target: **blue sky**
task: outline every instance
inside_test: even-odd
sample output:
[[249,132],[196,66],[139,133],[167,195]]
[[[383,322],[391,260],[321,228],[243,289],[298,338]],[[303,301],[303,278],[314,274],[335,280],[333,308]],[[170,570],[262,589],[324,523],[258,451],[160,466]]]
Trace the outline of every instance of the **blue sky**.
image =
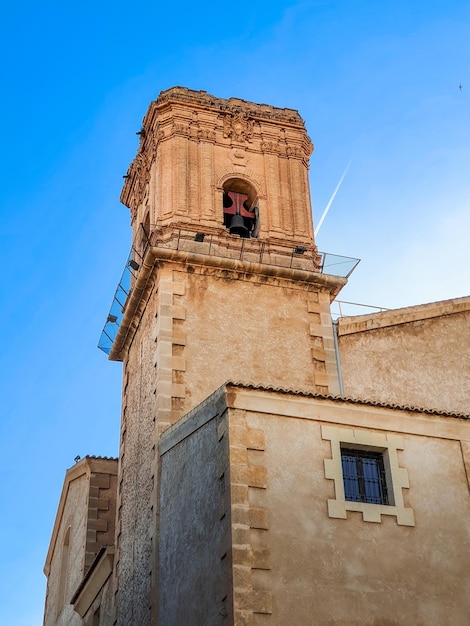
[[234,96],[300,110],[316,148],[311,161],[311,191],[314,216],[317,222],[348,162],[352,163],[317,239],[320,250],[362,258],[340,299],[386,307],[396,307],[468,295],[470,208],[470,2],[406,0],[256,1],[188,3],[116,2],[26,2],[3,7],[0,34],[2,72],[1,231],[3,266],[0,295],[2,315],[2,417],[0,427],[0,458],[3,486],[0,522],[2,569],[0,623],[12,626],[41,625],[46,581],[42,571],[64,475],[77,454],[117,455],[120,410],[121,365],[109,362],[96,346],[130,244],[129,211],[119,203],[122,178],[138,147],[136,133],[149,103],[162,90],[178,84],[224,97]]

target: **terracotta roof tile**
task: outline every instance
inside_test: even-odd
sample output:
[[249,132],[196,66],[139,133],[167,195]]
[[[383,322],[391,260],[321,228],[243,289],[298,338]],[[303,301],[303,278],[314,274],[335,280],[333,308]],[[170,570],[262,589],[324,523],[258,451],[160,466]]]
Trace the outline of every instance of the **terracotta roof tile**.
[[390,402],[388,402],[328,394],[321,394],[305,390],[286,388],[284,387],[233,381],[226,381],[225,386],[234,386],[249,389],[253,389],[278,392],[288,394],[342,402],[348,402],[354,404],[359,404],[394,409],[447,417],[452,417],[464,419],[470,419],[470,414],[464,414],[457,412],[425,407],[418,407],[411,405],[400,405]]

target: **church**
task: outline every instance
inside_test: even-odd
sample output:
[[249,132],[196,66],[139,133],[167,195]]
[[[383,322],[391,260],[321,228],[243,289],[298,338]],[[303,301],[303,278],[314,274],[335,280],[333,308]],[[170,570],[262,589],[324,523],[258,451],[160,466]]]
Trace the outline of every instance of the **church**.
[[470,297],[332,320],[331,307],[359,261],[318,251],[314,240],[308,173],[313,146],[298,111],[231,98],[221,99],[204,92],[177,87],[161,92],[143,118],[138,152],[125,177],[121,200],[131,211],[132,246],[98,346],[113,360],[124,363],[119,458],[87,456],[67,470],[45,564],[47,586],[44,626],[410,626],[467,626],[470,620],[470,431],[468,405],[470,390]]

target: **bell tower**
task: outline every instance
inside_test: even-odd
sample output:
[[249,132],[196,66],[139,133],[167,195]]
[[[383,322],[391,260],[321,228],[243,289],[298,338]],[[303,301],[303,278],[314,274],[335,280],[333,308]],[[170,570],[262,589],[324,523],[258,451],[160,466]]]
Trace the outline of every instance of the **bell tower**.
[[123,276],[130,280],[119,285],[105,331],[110,359],[124,361],[123,399],[119,462],[115,572],[117,624],[156,624],[157,610],[159,474],[158,439],[163,432],[228,380],[335,395],[339,390],[330,304],[347,279],[325,273],[324,256],[318,252],[314,241],[308,182],[309,158],[313,148],[298,112],[236,99],[219,99],[205,92],[176,87],[161,93],[151,104],[142,124],[138,152],[126,175],[121,200],[130,209],[133,237],[131,254]]
[[121,199],[131,209],[134,232],[147,221],[159,227],[190,226],[214,235],[237,234],[245,238],[258,238],[273,244],[305,245],[314,250],[308,179],[308,162],[313,146],[305,131],[304,123],[296,111],[249,103],[239,99],[222,100],[203,92],[196,92],[177,87],[163,92],[150,106],[141,128],[139,151],[128,172]]

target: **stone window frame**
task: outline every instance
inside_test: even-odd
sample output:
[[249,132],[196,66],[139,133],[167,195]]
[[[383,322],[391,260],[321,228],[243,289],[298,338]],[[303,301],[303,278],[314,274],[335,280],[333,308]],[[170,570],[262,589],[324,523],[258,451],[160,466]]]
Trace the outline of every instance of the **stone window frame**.
[[[405,507],[402,490],[409,488],[408,471],[398,465],[398,450],[404,450],[404,438],[395,434],[386,434],[357,429],[326,426],[321,426],[322,439],[330,441],[332,458],[324,460],[325,479],[334,480],[335,494],[335,499],[328,499],[328,514],[329,518],[347,519],[347,511],[361,512],[365,522],[382,523],[382,515],[395,516],[398,525],[415,527],[414,513],[412,508]],[[341,455],[341,445],[348,447],[366,449],[383,453],[389,499],[389,505],[350,501],[345,499]]]

